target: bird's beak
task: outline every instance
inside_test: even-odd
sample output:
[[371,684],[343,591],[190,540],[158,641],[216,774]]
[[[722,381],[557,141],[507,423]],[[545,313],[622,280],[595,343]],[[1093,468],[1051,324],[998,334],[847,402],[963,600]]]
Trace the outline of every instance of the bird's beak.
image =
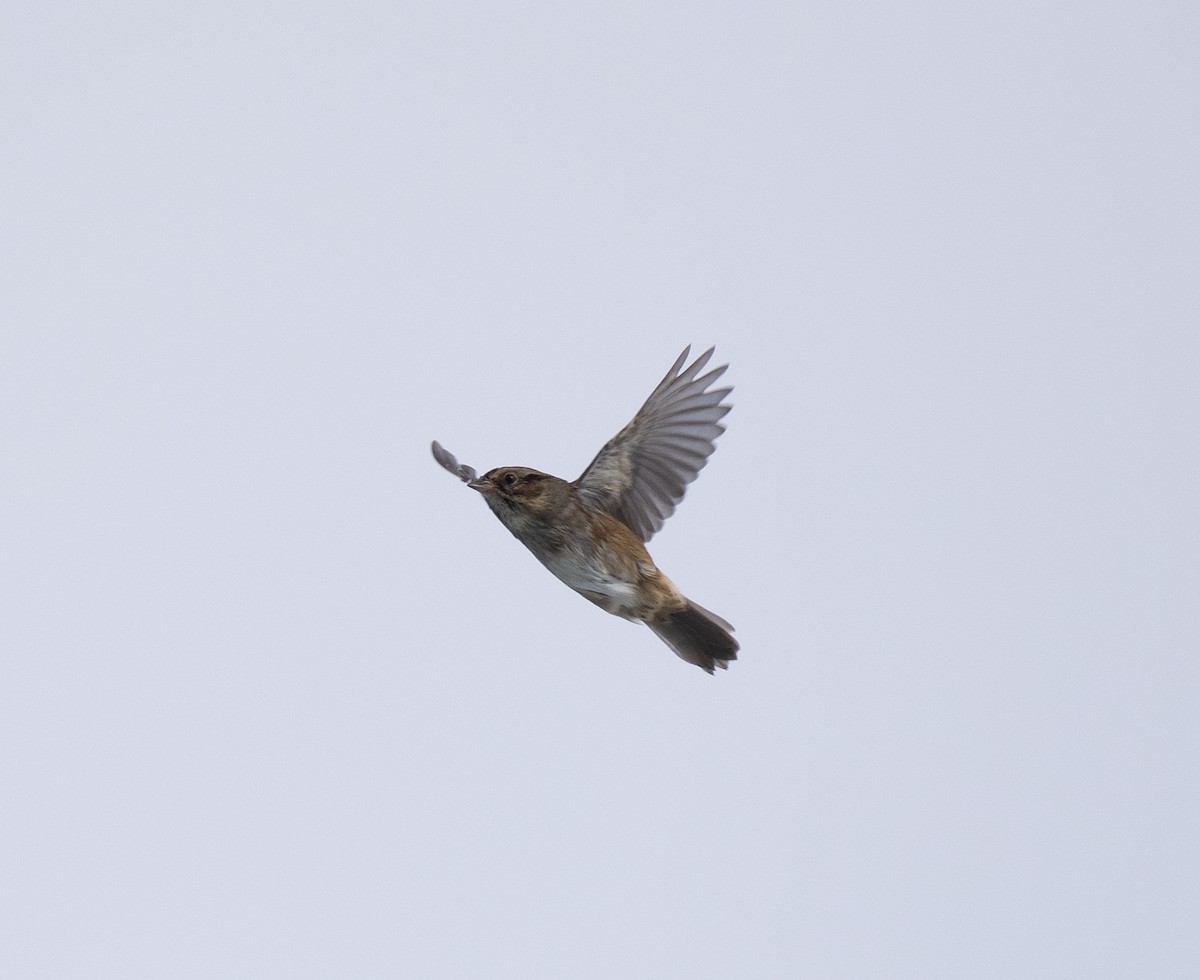
[[491,493],[494,489],[493,485],[488,481],[482,478],[478,478],[467,482],[467,486],[483,494]]

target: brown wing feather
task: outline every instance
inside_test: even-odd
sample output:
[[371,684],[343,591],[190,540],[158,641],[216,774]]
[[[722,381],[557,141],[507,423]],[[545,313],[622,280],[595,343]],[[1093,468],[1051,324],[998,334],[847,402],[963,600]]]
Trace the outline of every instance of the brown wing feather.
[[644,541],[648,541],[669,517],[715,448],[715,441],[725,429],[719,420],[733,407],[723,401],[733,388],[710,389],[727,369],[726,364],[697,377],[715,351],[710,348],[684,369],[691,347],[686,347],[634,418],[608,442],[574,484],[586,501],[622,521]]

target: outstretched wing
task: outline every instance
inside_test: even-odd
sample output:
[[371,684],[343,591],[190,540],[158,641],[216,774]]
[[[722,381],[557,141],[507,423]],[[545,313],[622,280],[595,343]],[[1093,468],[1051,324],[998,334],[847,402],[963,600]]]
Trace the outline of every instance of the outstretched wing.
[[720,420],[733,407],[722,402],[733,388],[708,389],[728,369],[726,364],[697,377],[713,355],[713,347],[701,355],[689,366],[684,368],[691,346],[685,349],[630,423],[609,441],[574,484],[587,503],[620,520],[647,542],[670,516],[715,447],[715,439],[725,430]]
[[477,475],[473,468],[465,464],[459,464],[455,456],[447,451],[435,440],[431,444],[432,453],[435,459],[441,466],[464,482],[469,482],[476,479]]

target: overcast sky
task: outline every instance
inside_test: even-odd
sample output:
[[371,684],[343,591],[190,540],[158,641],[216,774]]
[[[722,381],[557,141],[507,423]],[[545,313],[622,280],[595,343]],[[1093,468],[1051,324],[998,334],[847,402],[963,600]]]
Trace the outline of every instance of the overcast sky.
[[[1200,8],[1194,3],[1008,3],[9,4],[0,23],[0,208],[0,973],[7,977],[1179,978],[1200,976],[1200,722],[1200,195]],[[478,470],[519,463],[572,479],[635,411],[685,344],[715,345],[736,392],[717,452],[650,550],[680,589],[737,625],[742,659],[713,678],[679,660],[645,628],[608,616],[558,584],[428,452],[434,437]]]

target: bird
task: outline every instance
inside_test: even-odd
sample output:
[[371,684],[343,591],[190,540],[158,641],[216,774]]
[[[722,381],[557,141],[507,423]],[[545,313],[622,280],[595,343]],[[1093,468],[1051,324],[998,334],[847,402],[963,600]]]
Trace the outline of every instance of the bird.
[[686,347],[631,421],[606,443],[580,476],[572,482],[524,466],[502,466],[479,475],[434,440],[431,447],[436,462],[482,495],[488,506],[504,525],[547,569],[573,590],[611,614],[646,625],[682,659],[712,674],[737,659],[739,646],[730,623],[686,597],[655,564],[645,546],[674,511],[715,448],[715,441],[726,428],[720,421],[733,407],[725,401],[732,387],[712,388],[729,366],[720,366],[701,374],[716,350],[710,348],[685,367],[692,347]]

